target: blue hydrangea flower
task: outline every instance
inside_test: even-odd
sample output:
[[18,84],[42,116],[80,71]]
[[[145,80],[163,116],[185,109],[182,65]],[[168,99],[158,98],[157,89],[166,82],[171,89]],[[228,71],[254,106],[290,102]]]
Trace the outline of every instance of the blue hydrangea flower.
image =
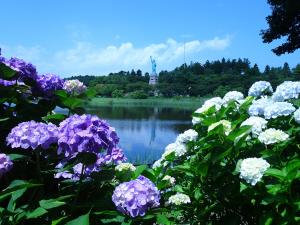
[[28,63],[21,59],[16,58],[12,58],[10,59],[5,61],[4,63],[12,69],[18,72],[18,78],[21,80],[28,79],[36,80],[37,78],[37,74],[36,67],[30,63]]
[[53,143],[57,142],[58,130],[58,129],[55,125],[50,123],[48,124],[33,121],[29,121],[27,122],[23,122],[14,127],[8,135],[6,139],[7,143],[7,145],[11,145],[12,148],[21,148],[26,149],[30,148],[35,149],[38,147],[45,149],[49,148],[49,146]]
[[274,102],[274,103],[267,106],[264,110],[264,117],[267,119],[276,118],[280,116],[287,116],[291,114],[296,110],[294,106],[290,103],[286,102]]
[[100,120],[97,116],[86,114],[80,116],[78,115],[74,115],[68,118],[61,122],[59,127],[58,144],[58,153],[63,154],[67,157],[71,158],[76,156],[78,152],[91,152],[96,154],[100,153],[100,150],[104,150],[108,151],[113,149],[118,144],[119,140],[114,128],[109,126],[109,124],[102,120]]
[[44,74],[46,75],[42,75],[37,78],[37,87],[38,91],[44,95],[49,96],[53,95],[54,92],[58,90],[62,90],[64,84],[64,80],[57,76],[58,75],[50,74]]
[[10,160],[9,156],[5,155],[7,154],[0,153],[0,178],[6,173],[11,170],[13,166],[13,162]]
[[116,206],[118,210],[124,214],[130,215],[131,217],[144,216],[150,208],[158,207],[160,205],[159,200],[160,202],[160,195],[159,191],[155,185],[147,178],[143,176],[139,176],[136,180],[131,181],[122,183],[118,186],[115,189],[112,196],[112,200]]
[[273,93],[273,89],[270,83],[266,81],[257,81],[259,82],[255,82],[250,88],[248,92],[248,94],[249,96],[258,97],[265,94],[269,93]]
[[294,113],[294,118],[297,123],[300,124],[300,108],[298,108]]
[[272,99],[265,97],[254,101],[253,101],[252,105],[249,107],[248,112],[250,116],[255,116],[264,115],[264,111],[266,107],[273,104],[274,103]]
[[276,90],[273,95],[272,97],[274,101],[278,101],[279,102],[290,99],[297,98],[299,97],[300,89],[300,82],[299,82],[286,81],[281,84],[277,86]]

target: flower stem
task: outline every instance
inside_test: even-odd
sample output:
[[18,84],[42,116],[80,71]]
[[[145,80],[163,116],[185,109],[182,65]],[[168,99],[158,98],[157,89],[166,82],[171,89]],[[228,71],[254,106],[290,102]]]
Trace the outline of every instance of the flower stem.
[[39,149],[37,149],[35,150],[36,160],[36,167],[39,180],[42,181],[41,171],[40,160],[40,153]]
[[78,201],[79,195],[81,191],[82,182],[85,168],[85,166],[83,163],[82,166],[80,176],[78,187],[78,191],[77,191],[74,203],[76,203]]

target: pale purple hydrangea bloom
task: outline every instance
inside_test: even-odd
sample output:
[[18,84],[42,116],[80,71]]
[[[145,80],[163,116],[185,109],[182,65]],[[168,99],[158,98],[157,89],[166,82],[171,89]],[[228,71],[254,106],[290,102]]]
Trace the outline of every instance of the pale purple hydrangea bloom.
[[13,162],[10,160],[9,156],[5,155],[7,154],[0,153],[0,178],[6,173],[11,170],[13,166]]
[[96,116],[85,114],[80,116],[75,114],[61,122],[59,127],[58,144],[58,154],[64,154],[66,157],[71,158],[76,156],[78,152],[89,152],[97,154],[102,150],[111,151],[118,144],[119,140],[114,128],[109,126],[109,124],[105,121],[100,119]]
[[83,93],[87,88],[83,83],[76,79],[72,80],[67,80],[64,82],[63,89],[67,91],[68,93],[79,94]]
[[14,127],[8,135],[6,139],[7,143],[7,145],[11,145],[12,148],[21,148],[26,149],[30,148],[35,149],[38,147],[45,149],[49,148],[49,146],[53,143],[57,142],[58,130],[58,129],[55,125],[50,123],[48,124],[33,121],[29,121],[27,122],[23,122]]
[[147,178],[143,176],[139,176],[136,180],[130,180],[132,181],[122,183],[118,186],[115,189],[112,196],[112,200],[116,206],[119,211],[132,217],[144,216],[149,209],[160,206],[160,195],[159,191],[155,185]]
[[36,80],[38,76],[37,75],[36,67],[30,63],[25,62],[24,60],[20,59],[14,57],[8,60],[5,60],[4,64],[8,66],[12,69],[18,72],[18,78],[22,80],[30,78],[28,79],[31,79]]
[[44,74],[46,75],[42,75],[37,78],[37,87],[38,91],[42,93],[44,95],[49,96],[53,95],[54,92],[58,90],[62,90],[64,84],[64,80],[59,77],[59,76],[52,74]]

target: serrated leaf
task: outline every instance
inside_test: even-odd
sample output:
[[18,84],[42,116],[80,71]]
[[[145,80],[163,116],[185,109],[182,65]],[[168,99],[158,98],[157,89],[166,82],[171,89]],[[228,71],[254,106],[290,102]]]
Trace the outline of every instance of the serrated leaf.
[[271,176],[277,178],[282,181],[283,180],[285,179],[285,175],[284,172],[283,172],[280,170],[273,168],[269,168],[265,173],[266,176]]
[[142,174],[145,169],[146,171],[147,165],[139,165],[141,166],[137,166],[136,169],[133,174],[133,179],[135,179],[140,175]]
[[7,79],[9,79],[17,75],[18,72],[12,69],[8,66],[2,63],[0,63],[0,78]]
[[61,121],[65,119],[66,117],[66,115],[58,113],[56,114],[48,115],[44,117],[42,117],[43,120],[47,122],[50,121]]
[[34,211],[26,213],[26,218],[28,219],[37,218],[47,213],[48,211],[41,207],[37,208],[34,210]]
[[157,218],[156,220],[158,224],[165,225],[171,225],[171,223],[167,217],[167,216],[163,214],[159,214],[158,213]]
[[89,216],[90,212],[89,212],[86,214],[82,215],[71,221],[70,221],[64,225],[89,225]]
[[54,199],[41,200],[39,201],[40,207],[44,208],[45,209],[49,209],[58,207],[67,204],[61,200],[63,200],[71,197],[74,195],[65,195],[67,196],[62,196],[58,198]]

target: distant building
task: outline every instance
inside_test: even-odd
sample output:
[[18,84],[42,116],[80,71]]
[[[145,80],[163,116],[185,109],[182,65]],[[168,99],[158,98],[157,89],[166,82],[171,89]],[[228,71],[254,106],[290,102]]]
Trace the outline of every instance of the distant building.
[[152,57],[151,55],[150,58],[152,65],[152,71],[150,75],[149,84],[150,85],[156,85],[158,82],[158,76],[156,72],[156,65],[157,67],[156,62]]
[[149,85],[156,85],[158,82],[158,78],[157,74],[151,74],[150,77],[149,81]]

